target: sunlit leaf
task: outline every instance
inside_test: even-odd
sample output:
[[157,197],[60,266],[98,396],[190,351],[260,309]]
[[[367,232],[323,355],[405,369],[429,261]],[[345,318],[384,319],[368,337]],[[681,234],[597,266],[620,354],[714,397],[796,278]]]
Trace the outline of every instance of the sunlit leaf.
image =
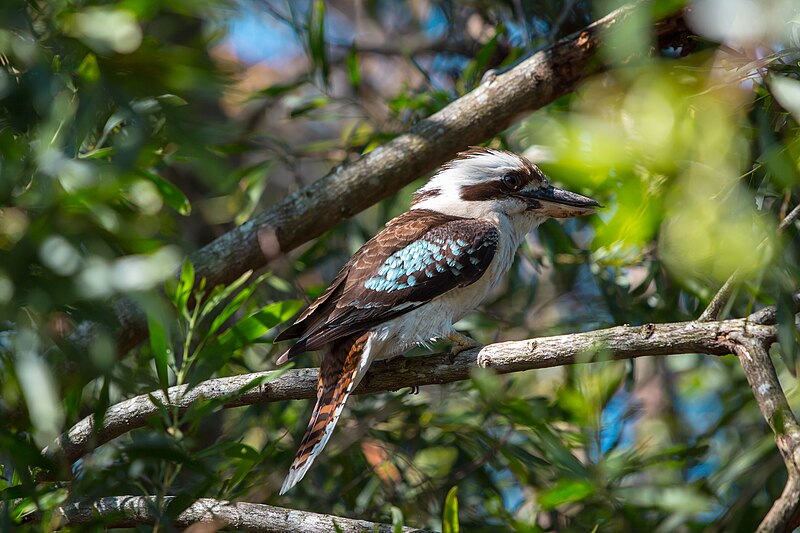
[[443,525],[443,533],[458,533],[460,529],[458,513],[458,501],[457,496],[458,490],[458,486],[453,486],[448,492],[445,500],[442,523]]
[[587,498],[593,494],[595,490],[594,486],[587,480],[576,480],[565,478],[559,481],[556,486],[538,495],[537,500],[540,506],[546,510],[553,510],[565,504],[581,501]]
[[158,175],[149,171],[142,171],[141,174],[155,184],[162,196],[166,204],[173,208],[179,213],[183,215],[188,215],[191,211],[191,205],[183,192],[170,182]]
[[267,305],[259,311],[239,321],[219,336],[218,343],[223,347],[230,350],[237,349],[247,344],[255,342],[265,335],[268,331],[292,317],[302,306],[304,302],[297,300],[288,300]]

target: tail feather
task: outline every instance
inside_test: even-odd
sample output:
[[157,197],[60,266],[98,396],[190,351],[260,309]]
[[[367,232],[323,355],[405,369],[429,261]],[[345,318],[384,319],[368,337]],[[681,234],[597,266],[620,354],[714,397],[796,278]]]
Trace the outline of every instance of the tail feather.
[[369,333],[364,333],[339,340],[335,342],[330,352],[324,357],[320,368],[317,391],[317,399],[306,431],[289,472],[280,490],[280,495],[284,494],[303,478],[328,441],[349,395],[367,369],[367,365],[361,364]]

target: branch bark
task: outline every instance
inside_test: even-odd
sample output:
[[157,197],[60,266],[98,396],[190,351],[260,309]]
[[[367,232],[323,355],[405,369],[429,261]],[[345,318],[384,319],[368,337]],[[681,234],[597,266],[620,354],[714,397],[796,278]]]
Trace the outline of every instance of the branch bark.
[[788,479],[782,494],[773,504],[770,510],[759,526],[757,533],[792,532],[800,523],[800,426],[789,405],[781,386],[768,352],[768,344],[743,332],[735,332],[729,337],[735,342],[734,348],[762,414],[775,434],[775,439],[788,473]]
[[[203,498],[193,503],[171,522],[174,527],[183,528],[199,523],[209,524],[210,528],[200,531],[216,531],[220,529],[244,530],[259,533],[283,533],[289,531],[300,533],[357,533],[368,532],[393,533],[391,525],[251,503],[233,502]],[[81,524],[102,524],[107,528],[124,528],[147,524],[151,525],[159,522],[158,503],[155,497],[135,496],[111,496],[88,502],[73,502],[61,506],[56,513],[60,528]],[[404,526],[403,533],[434,533],[424,530]],[[170,496],[163,499],[163,507],[167,506],[175,498]]]
[[[775,341],[777,328],[749,318],[715,322],[691,322],[622,326],[596,331],[492,344],[479,349],[464,351],[454,358],[447,353],[375,363],[354,394],[363,394],[424,385],[449,383],[468,379],[475,368],[491,368],[502,374],[600,360],[623,360],[641,356],[695,353],[722,355],[732,353],[731,334],[746,334],[765,343]],[[311,398],[315,395],[317,368],[288,370],[275,379],[276,372],[262,372],[208,380],[192,388],[185,386],[171,387],[168,399],[161,390],[138,396],[111,406],[102,418],[102,426],[95,428],[95,415],[87,416],[43,452],[52,457],[64,459],[72,463],[96,447],[134,429],[144,426],[149,418],[159,413],[159,404],[185,411],[193,404],[202,401],[216,401],[226,408],[276,401]]]
[[[650,3],[637,0],[611,13],[579,32],[565,38],[542,50],[503,74],[488,77],[481,85],[428,118],[420,121],[408,131],[350,164],[335,168],[331,173],[282,200],[278,204],[217,239],[191,255],[198,277],[205,277],[209,286],[230,282],[246,271],[259,269],[275,258],[318,236],[339,222],[352,216],[434,169],[452,157],[456,152],[500,133],[521,115],[542,107],[573,90],[580,81],[603,66],[596,58],[602,34],[624,24],[639,9],[647,9]],[[146,322],[134,304],[123,299],[116,302],[115,310],[119,323],[117,335],[119,349],[123,354],[147,337]],[[654,32],[659,42],[666,47],[671,40],[685,37],[687,28],[681,12],[655,24]],[[80,349],[87,347],[94,335],[96,326],[85,322],[78,325],[72,338]]]

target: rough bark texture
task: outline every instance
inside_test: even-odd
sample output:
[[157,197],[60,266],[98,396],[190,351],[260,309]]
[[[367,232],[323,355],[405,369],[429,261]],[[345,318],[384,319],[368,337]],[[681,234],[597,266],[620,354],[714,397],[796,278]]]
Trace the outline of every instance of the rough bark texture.
[[[597,331],[493,344],[479,349],[464,351],[455,357],[445,354],[400,359],[375,363],[354,394],[360,394],[433,384],[440,384],[469,379],[472,371],[477,367],[491,368],[501,374],[591,361],[628,359],[641,356],[698,353],[721,355],[732,353],[731,334],[749,335],[766,343],[773,341],[777,335],[775,326],[756,323],[753,319],[734,319],[720,322],[692,322],[622,326]],[[144,425],[149,418],[159,413],[158,404],[167,404],[182,410],[199,401],[218,401],[228,407],[314,397],[317,378],[317,368],[290,370],[270,381],[273,372],[262,372],[205,381],[190,389],[184,386],[170,388],[168,401],[161,390],[141,395],[111,406],[104,415],[102,427],[96,428],[94,415],[85,418],[60,437],[57,442],[46,450],[47,454],[73,462],[97,446]]]
[[791,532],[800,524],[800,425],[794,415],[784,394],[768,352],[768,344],[745,333],[734,333],[731,337],[735,343],[734,348],[763,416],[775,434],[775,439],[788,473],[788,479],[781,496],[773,504],[770,510],[759,526],[758,533]]
[[[200,531],[216,531],[222,529],[231,529],[262,533],[283,533],[291,531],[297,533],[356,533],[369,532],[392,533],[393,529],[391,525],[251,503],[233,502],[203,498],[194,502],[171,522],[173,527],[185,528],[198,523],[206,524],[209,528],[199,528]],[[131,496],[112,496],[89,502],[74,502],[63,505],[58,511],[59,527],[82,524],[102,524],[107,528],[126,528],[145,524],[154,525],[159,518],[158,503],[155,497]],[[430,533],[423,530],[404,526],[403,533]],[[167,506],[175,497],[166,497],[161,504],[162,508]]]
[[[542,107],[573,90],[580,81],[604,66],[596,57],[602,34],[627,21],[637,9],[648,9],[649,3],[636,1],[613,12],[579,32],[563,39],[539,52],[502,74],[487,76],[481,85],[433,115],[419,122],[408,131],[353,162],[336,168],[324,177],[285,198],[276,205],[205,246],[190,256],[199,277],[206,277],[209,286],[230,282],[246,271],[262,268],[270,261],[319,235],[339,222],[365,209],[452,158],[457,152],[500,133],[522,115]],[[124,353],[147,337],[146,323],[132,302],[120,299],[114,307],[120,325],[117,333],[119,350]],[[655,32],[659,46],[667,47],[684,38],[687,31],[684,19],[680,13],[655,24]],[[73,339],[81,346],[87,346],[94,333],[94,325],[79,324]]]

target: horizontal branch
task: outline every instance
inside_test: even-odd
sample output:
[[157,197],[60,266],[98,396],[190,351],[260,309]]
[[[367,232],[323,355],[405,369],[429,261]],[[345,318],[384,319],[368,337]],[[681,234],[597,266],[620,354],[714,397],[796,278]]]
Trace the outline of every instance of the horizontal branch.
[[[215,528],[202,531],[216,531],[220,529],[232,529],[260,533],[283,533],[289,531],[297,533],[354,533],[371,532],[390,533],[394,531],[391,525],[251,503],[233,502],[202,498],[193,503],[172,521],[173,527],[184,528],[197,523],[209,523]],[[152,525],[159,521],[158,503],[155,497],[137,496],[112,496],[89,502],[74,502],[63,505],[56,511],[60,527],[82,524],[102,524],[107,528],[126,528],[141,525]],[[428,531],[404,526],[403,533],[433,533]],[[165,497],[162,503],[162,508],[167,506],[175,497]]]
[[[247,271],[264,267],[268,262],[318,236],[336,224],[365,209],[439,166],[459,151],[499,134],[521,115],[540,108],[573,90],[580,81],[603,66],[602,60],[596,58],[603,34],[620,26],[633,17],[638,9],[649,9],[649,2],[635,1],[604,17],[586,28],[547,47],[504,73],[492,76],[470,92],[429,117],[416,123],[409,131],[380,146],[352,163],[337,167],[324,177],[288,196],[266,211],[220,237],[190,256],[199,278],[206,278],[209,286],[228,283]],[[119,351],[124,353],[147,337],[146,322],[134,304],[125,299],[114,304],[119,326],[117,334]],[[659,42],[668,47],[671,39],[683,36],[687,30],[683,16],[679,13],[655,24],[654,31]],[[79,325],[73,339],[79,347],[87,348],[96,327],[84,322]]]
[[[465,351],[454,357],[446,354],[396,359],[392,361],[375,363],[354,394],[397,390],[401,388],[454,382],[469,379],[474,368],[492,368],[500,374],[608,359],[624,360],[641,356],[698,353],[720,355],[733,353],[729,336],[736,333],[746,334],[766,342],[773,342],[777,328],[747,319],[733,319],[719,322],[691,322],[622,326],[588,332],[492,344],[479,349]],[[184,410],[201,401],[219,401],[225,408],[277,401],[311,398],[315,395],[317,368],[288,370],[277,377],[275,372],[262,372],[208,380],[193,387],[179,386],[168,389],[169,399],[160,390],[141,395],[111,406],[105,413],[101,427],[95,427],[95,414],[80,421],[46,450],[46,454],[73,462],[98,446],[136,428],[144,426],[149,418],[159,413],[158,403]]]

